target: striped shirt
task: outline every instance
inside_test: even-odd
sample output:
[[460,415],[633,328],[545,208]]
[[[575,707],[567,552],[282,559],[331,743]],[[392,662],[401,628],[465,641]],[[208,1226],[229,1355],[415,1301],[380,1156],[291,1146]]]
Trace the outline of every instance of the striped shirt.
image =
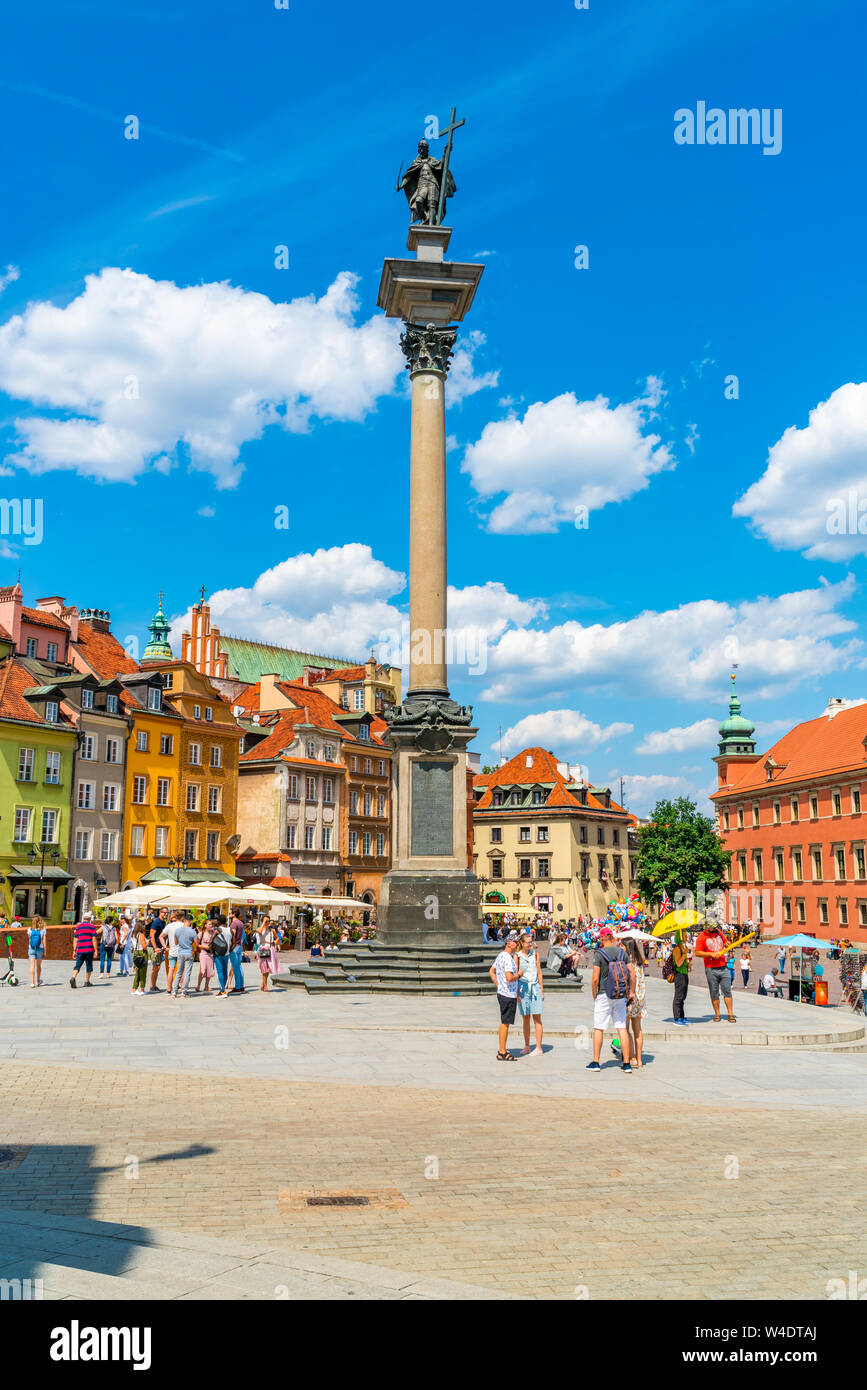
[[75,949],[77,954],[93,953],[95,948],[95,941],[99,933],[99,928],[91,923],[79,923],[74,930]]

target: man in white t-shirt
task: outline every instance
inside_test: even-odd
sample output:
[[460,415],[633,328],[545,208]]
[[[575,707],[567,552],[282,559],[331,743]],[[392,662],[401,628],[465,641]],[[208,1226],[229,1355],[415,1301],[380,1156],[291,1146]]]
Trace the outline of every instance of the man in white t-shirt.
[[492,982],[496,987],[500,1012],[498,1060],[515,1062],[516,1058],[508,1051],[508,1031],[516,1016],[518,993],[518,981],[522,973],[515,958],[518,948],[518,940],[517,933],[513,932],[507,936],[502,950],[495,959],[489,971]]
[[778,977],[779,973],[777,969],[773,968],[767,972],[763,976],[759,992],[768,995],[776,995],[781,989],[780,983]]
[[161,940],[168,949],[167,974],[167,985],[168,993],[171,997],[173,990],[174,979],[177,969],[178,955],[177,932],[183,924],[183,920],[179,914],[175,914],[165,927],[161,935]]

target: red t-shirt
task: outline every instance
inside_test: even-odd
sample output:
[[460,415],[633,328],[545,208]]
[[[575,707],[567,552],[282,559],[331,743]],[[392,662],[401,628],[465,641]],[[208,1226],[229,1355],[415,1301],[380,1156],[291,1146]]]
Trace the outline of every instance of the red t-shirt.
[[[726,945],[724,939],[718,931],[711,932],[703,931],[699,936],[696,943],[696,952],[717,951]],[[727,954],[721,954],[702,958],[704,966],[710,968],[721,968],[727,965]]]

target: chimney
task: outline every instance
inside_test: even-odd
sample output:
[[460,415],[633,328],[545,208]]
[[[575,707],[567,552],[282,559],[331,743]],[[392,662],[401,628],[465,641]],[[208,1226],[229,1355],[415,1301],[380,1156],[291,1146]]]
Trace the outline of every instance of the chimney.
[[23,594],[20,583],[0,589],[0,624],[9,634],[13,643],[13,650],[17,651],[20,645],[23,598]]
[[285,707],[286,701],[276,689],[278,678],[276,673],[265,673],[260,676],[260,687],[259,710],[263,712]]
[[109,633],[111,629],[111,616],[109,611],[92,608],[85,608],[78,613],[79,620],[88,624],[96,631]]

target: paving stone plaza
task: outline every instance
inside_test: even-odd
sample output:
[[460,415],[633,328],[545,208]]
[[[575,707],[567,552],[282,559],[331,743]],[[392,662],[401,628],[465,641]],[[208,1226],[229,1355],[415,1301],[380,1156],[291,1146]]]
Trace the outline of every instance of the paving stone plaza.
[[546,1003],[545,1055],[505,1067],[495,1061],[495,997],[310,997],[301,989],[218,999],[132,998],[124,981],[71,992],[60,964],[49,963],[45,987],[3,991],[0,1023],[5,1115],[0,1160],[0,1279],[41,1279],[44,1298],[283,1299],[700,1298],[731,1298],[822,1300],[829,1281],[867,1267],[867,1233],[849,1193],[867,1122],[867,1063],[863,1019],[842,1008],[823,1009],[748,995],[737,996],[737,1025],[713,1024],[704,990],[692,991],[689,1031],[672,1028],[670,987],[649,979],[645,1068],[628,1077],[612,1059],[599,1073],[586,1072],[591,1014],[589,988],[553,994]]

